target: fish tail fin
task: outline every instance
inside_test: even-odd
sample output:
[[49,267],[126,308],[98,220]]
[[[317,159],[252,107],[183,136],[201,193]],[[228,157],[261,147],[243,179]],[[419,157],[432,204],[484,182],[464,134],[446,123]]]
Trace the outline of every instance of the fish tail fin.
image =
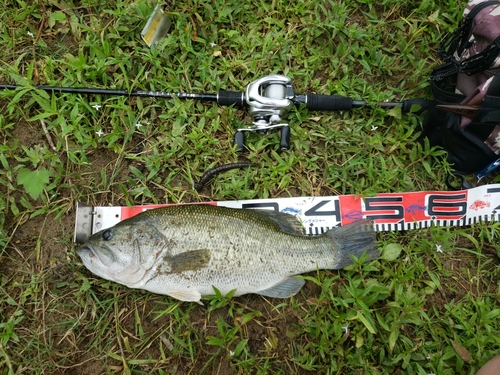
[[325,233],[333,240],[333,241],[340,254],[340,259],[335,269],[341,269],[353,263],[352,255],[359,259],[365,252],[367,256],[366,260],[374,259],[380,256],[380,252],[376,247],[376,235],[373,224],[370,220],[360,220],[344,226],[332,229]]

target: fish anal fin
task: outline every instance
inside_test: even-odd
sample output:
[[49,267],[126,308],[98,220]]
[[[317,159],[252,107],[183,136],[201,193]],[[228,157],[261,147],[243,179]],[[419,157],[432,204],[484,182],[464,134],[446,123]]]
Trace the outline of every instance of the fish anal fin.
[[183,289],[185,290],[181,290],[170,292],[166,295],[168,295],[172,297],[181,301],[192,302],[196,302],[202,305],[204,304],[200,301],[201,299],[201,295],[199,291],[197,290],[189,290]]
[[298,293],[305,283],[303,279],[296,278],[288,278],[281,282],[267,289],[256,292],[258,294],[269,297],[274,298],[288,298]]

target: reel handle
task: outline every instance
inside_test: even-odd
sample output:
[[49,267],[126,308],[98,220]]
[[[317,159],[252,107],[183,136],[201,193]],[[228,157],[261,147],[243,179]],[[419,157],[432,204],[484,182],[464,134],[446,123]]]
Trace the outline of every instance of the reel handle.
[[282,150],[286,150],[290,149],[290,128],[287,124],[287,126],[283,126],[281,129],[280,142],[280,149]]
[[245,151],[246,151],[245,138],[244,132],[240,130],[241,131],[237,131],[234,137],[234,143],[236,146],[236,152],[241,153]]

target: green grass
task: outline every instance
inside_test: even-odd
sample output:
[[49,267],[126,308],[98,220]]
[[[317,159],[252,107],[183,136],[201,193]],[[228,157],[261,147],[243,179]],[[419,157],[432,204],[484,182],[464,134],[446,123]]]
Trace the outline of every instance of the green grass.
[[[0,374],[155,374],[242,373],[269,374],[314,373],[337,374],[471,374],[500,350],[499,255],[499,224],[483,224],[465,228],[439,228],[378,235],[380,249],[397,244],[402,250],[398,259],[356,264],[341,272],[323,271],[306,275],[306,288],[293,299],[280,301],[253,295],[235,298],[218,295],[204,300],[204,306],[179,302],[167,297],[129,289],[93,276],[81,265],[72,242],[75,202],[98,205],[123,205],[316,195],[361,194],[446,189],[444,182],[450,167],[440,160],[443,152],[418,143],[422,117],[374,108],[332,113],[315,113],[296,108],[288,117],[292,132],[290,151],[278,151],[279,132],[247,136],[249,153],[237,154],[232,144],[236,129],[250,124],[248,112],[201,102],[63,94],[53,95],[32,88],[37,84],[83,87],[216,93],[220,89],[243,91],[251,81],[269,74],[283,74],[292,78],[296,92],[343,95],[373,103],[427,96],[429,71],[439,63],[434,53],[443,34],[456,26],[466,2],[450,1],[274,1],[270,2],[200,1],[173,1],[167,10],[174,23],[170,33],[159,45],[148,49],[139,34],[155,4],[149,1],[75,1],[31,1],[1,1],[0,81],[24,86],[17,90],[0,92]],[[254,167],[221,173],[199,194],[191,186],[210,167],[238,161],[254,161]]]

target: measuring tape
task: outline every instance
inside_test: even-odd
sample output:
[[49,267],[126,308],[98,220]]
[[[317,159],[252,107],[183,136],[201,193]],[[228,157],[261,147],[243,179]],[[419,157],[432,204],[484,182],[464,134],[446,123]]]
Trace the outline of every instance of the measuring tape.
[[[461,226],[474,224],[480,222],[500,222],[500,184],[492,184],[461,191],[432,191],[397,193],[384,193],[369,197],[351,195],[262,199],[207,202],[201,203],[234,208],[263,209],[287,213],[295,216],[303,223],[305,235],[318,235],[332,228],[365,218],[372,220],[377,231],[397,231],[426,228],[433,226]],[[83,243],[90,236],[99,231],[113,226],[119,222],[146,210],[168,206],[168,204],[127,207],[114,207],[88,206],[77,203],[74,242]]]

